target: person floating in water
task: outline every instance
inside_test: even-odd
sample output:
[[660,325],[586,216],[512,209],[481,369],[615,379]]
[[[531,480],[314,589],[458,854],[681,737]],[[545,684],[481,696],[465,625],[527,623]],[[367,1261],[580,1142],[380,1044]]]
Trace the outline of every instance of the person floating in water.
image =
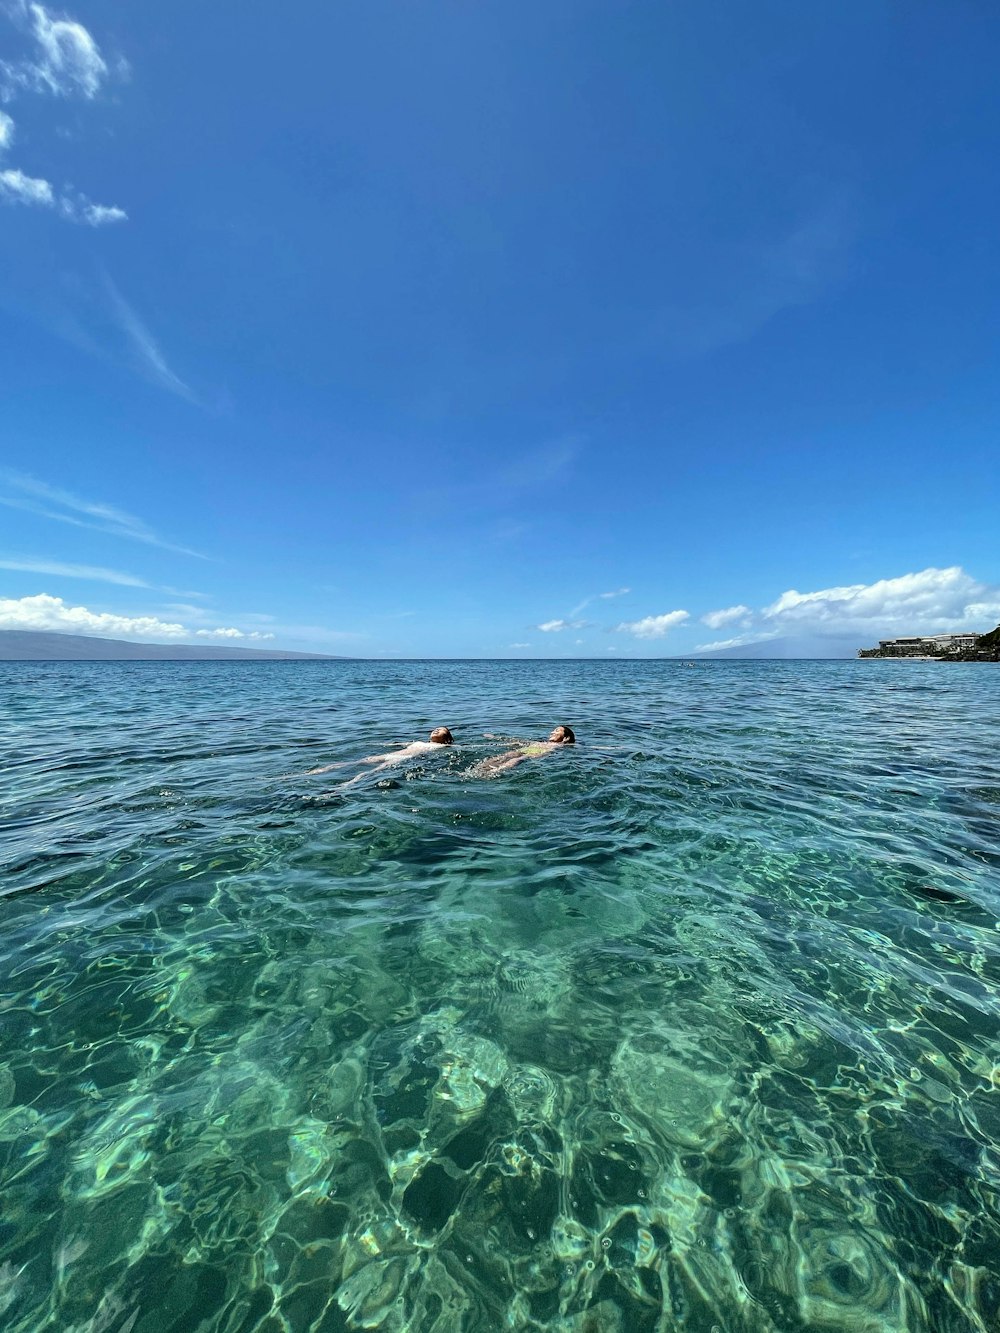
[[505,753],[483,761],[475,770],[480,776],[491,776],[513,768],[526,760],[549,755],[563,746],[574,744],[576,739],[573,730],[569,726],[559,725],[551,732],[547,742],[521,742],[515,748]]
[[[368,765],[375,765],[375,773],[390,768],[426,752],[434,751],[443,746],[453,745],[453,735],[447,727],[438,727],[430,733],[429,741],[415,741],[396,751],[369,756],[357,761],[345,761],[310,770],[309,775],[327,772],[333,769],[343,767],[347,763],[358,762]],[[362,775],[351,781],[357,781]]]

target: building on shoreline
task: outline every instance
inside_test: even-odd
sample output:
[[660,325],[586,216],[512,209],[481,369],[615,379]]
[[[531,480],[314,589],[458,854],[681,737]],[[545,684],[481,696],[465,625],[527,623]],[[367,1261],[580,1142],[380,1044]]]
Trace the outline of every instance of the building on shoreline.
[[923,656],[974,649],[979,636],[975,634],[939,634],[931,636],[919,636],[880,640],[878,651],[881,656]]
[[920,658],[975,660],[997,660],[999,628],[988,634],[962,633],[949,633],[926,636],[909,636],[880,640],[877,648],[859,649],[858,656],[864,658],[899,658],[903,657]]

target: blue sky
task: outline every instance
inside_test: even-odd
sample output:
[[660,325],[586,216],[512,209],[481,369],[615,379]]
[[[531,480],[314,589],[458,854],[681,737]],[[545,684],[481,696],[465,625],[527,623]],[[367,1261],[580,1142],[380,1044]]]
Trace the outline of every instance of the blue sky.
[[366,656],[670,656],[736,640],[869,641],[884,634],[992,627],[1000,617],[997,424],[1000,9],[978,4],[602,2],[247,4],[72,4],[68,10],[4,1],[0,7],[0,326],[4,387],[0,417],[0,627],[309,649]]

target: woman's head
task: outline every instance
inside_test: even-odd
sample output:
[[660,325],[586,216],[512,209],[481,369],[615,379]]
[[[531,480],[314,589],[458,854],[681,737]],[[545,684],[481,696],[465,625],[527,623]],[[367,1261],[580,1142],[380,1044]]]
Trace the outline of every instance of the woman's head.
[[571,744],[575,743],[575,734],[569,726],[560,725],[553,730],[548,738],[551,743],[562,744]]
[[438,727],[430,733],[430,741],[437,744],[449,745],[453,743],[453,735],[447,727]]

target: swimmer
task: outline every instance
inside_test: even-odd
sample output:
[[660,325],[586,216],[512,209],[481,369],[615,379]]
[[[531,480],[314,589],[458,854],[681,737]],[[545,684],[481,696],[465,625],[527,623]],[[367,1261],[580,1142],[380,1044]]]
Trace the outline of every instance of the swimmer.
[[575,744],[575,734],[569,726],[559,725],[551,733],[546,742],[524,742],[506,753],[484,761],[476,766],[475,772],[481,776],[490,776],[513,768],[528,759],[549,755],[563,746]]
[[[447,727],[438,727],[430,733],[429,741],[415,741],[398,750],[387,753],[369,756],[357,761],[345,761],[310,770],[308,775],[312,775],[327,772],[333,769],[343,767],[348,763],[357,762],[368,765],[375,765],[376,772],[395,766],[419,755],[453,744],[453,735]],[[361,775],[351,781],[358,781]]]

